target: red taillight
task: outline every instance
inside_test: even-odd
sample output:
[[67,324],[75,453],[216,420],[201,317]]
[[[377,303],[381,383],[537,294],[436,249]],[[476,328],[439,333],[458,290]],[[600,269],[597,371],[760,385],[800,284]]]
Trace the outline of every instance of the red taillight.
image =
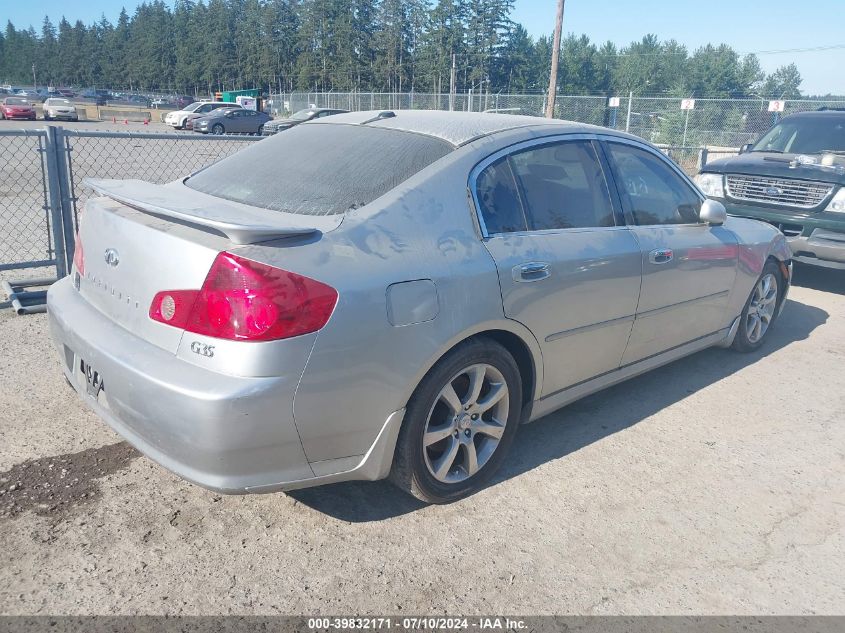
[[287,338],[319,330],[328,322],[339,296],[334,288],[310,278],[223,252],[216,257],[200,290],[163,291],[156,294],[150,307],[149,316],[154,320],[195,333],[228,340],[265,341]]
[[196,290],[176,290],[156,293],[150,306],[149,315],[152,319],[172,326],[184,329],[186,325],[196,298],[200,291]]
[[78,229],[75,235],[75,242],[73,259],[73,263],[80,275],[84,275],[85,271],[84,264],[84,252]]

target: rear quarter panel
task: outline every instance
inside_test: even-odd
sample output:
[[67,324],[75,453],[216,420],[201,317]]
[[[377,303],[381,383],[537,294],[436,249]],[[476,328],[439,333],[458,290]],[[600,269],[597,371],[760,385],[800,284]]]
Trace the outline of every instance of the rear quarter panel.
[[[390,413],[405,406],[414,389],[431,366],[455,344],[473,334],[488,329],[506,329],[520,336],[530,348],[541,378],[540,348],[525,327],[504,317],[496,268],[482,243],[467,198],[467,175],[478,160],[502,145],[489,140],[456,151],[421,172],[375,202],[348,213],[339,228],[315,240],[304,239],[281,248],[256,245],[237,250],[240,254],[309,276],[334,286],[339,292],[339,301],[330,322],[321,330],[295,396],[294,410],[296,424],[310,462],[360,455],[367,451]],[[432,280],[436,288],[436,318],[410,325],[392,326],[389,320],[386,292],[391,284],[420,279]]]

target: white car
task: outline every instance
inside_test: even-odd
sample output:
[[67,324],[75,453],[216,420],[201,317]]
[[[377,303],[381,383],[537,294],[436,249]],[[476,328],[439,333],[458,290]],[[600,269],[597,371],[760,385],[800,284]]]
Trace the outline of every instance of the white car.
[[164,122],[176,129],[184,129],[188,121],[205,115],[218,108],[225,107],[231,108],[240,106],[234,103],[211,101],[199,101],[191,104],[181,110],[171,112],[166,115]]
[[78,121],[78,113],[73,103],[69,100],[65,98],[60,98],[48,98],[43,105],[43,113],[44,120],[66,119],[72,121]]

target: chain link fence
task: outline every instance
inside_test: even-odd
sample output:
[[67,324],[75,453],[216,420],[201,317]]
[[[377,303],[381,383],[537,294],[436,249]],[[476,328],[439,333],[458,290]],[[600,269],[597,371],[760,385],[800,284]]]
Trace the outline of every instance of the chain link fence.
[[53,229],[49,211],[45,164],[45,146],[46,136],[43,131],[4,131],[0,136],[0,150],[4,159],[0,164],[0,257],[0,271],[24,268],[36,268],[51,265],[54,255],[52,233]]
[[[783,113],[769,112],[769,101],[765,99],[728,99],[696,98],[693,110],[681,110],[681,98],[628,95],[619,98],[619,105],[611,108],[608,97],[562,95],[555,99],[555,117],[627,131],[654,143],[668,146],[703,147],[713,150],[737,148],[756,139],[782,116],[797,112],[827,108],[845,109],[845,101],[785,100]],[[428,109],[482,112],[487,111],[542,116],[546,106],[546,96],[542,94],[508,94],[478,93],[470,92],[452,95],[434,93],[312,92],[279,93],[270,96],[274,114],[282,114],[313,106],[356,110],[403,109]]]
[[259,136],[210,136],[195,134],[144,134],[64,130],[62,134],[68,158],[69,170],[68,174],[75,225],[78,215],[91,191],[82,184],[86,177],[124,179],[131,178],[162,184],[187,176],[243,148],[247,142],[261,140]]
[[235,152],[262,137],[170,134],[150,134],[73,130],[51,126],[41,130],[0,130],[0,148],[5,159],[0,166],[0,295],[5,293],[7,301],[0,296],[0,308],[12,306],[20,314],[43,311],[46,291],[30,289],[45,286],[68,272],[73,255],[74,237],[79,213],[91,192],[82,184],[86,177],[111,178],[135,178],[157,183],[165,183],[191,174]]

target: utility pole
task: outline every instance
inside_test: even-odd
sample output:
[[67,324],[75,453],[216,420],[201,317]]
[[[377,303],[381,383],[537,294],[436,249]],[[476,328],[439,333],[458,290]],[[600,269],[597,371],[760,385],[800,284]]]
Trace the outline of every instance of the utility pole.
[[35,68],[35,63],[32,64],[33,82],[34,90],[37,91],[36,73]]
[[557,0],[557,11],[553,42],[548,95],[545,114],[546,118],[553,118],[556,98],[556,88],[561,40],[561,35],[565,0]]
[[456,56],[453,52],[452,56],[452,60],[450,78],[449,106],[449,110],[452,111],[454,110],[454,103],[456,91],[456,78],[457,74],[456,63]]

